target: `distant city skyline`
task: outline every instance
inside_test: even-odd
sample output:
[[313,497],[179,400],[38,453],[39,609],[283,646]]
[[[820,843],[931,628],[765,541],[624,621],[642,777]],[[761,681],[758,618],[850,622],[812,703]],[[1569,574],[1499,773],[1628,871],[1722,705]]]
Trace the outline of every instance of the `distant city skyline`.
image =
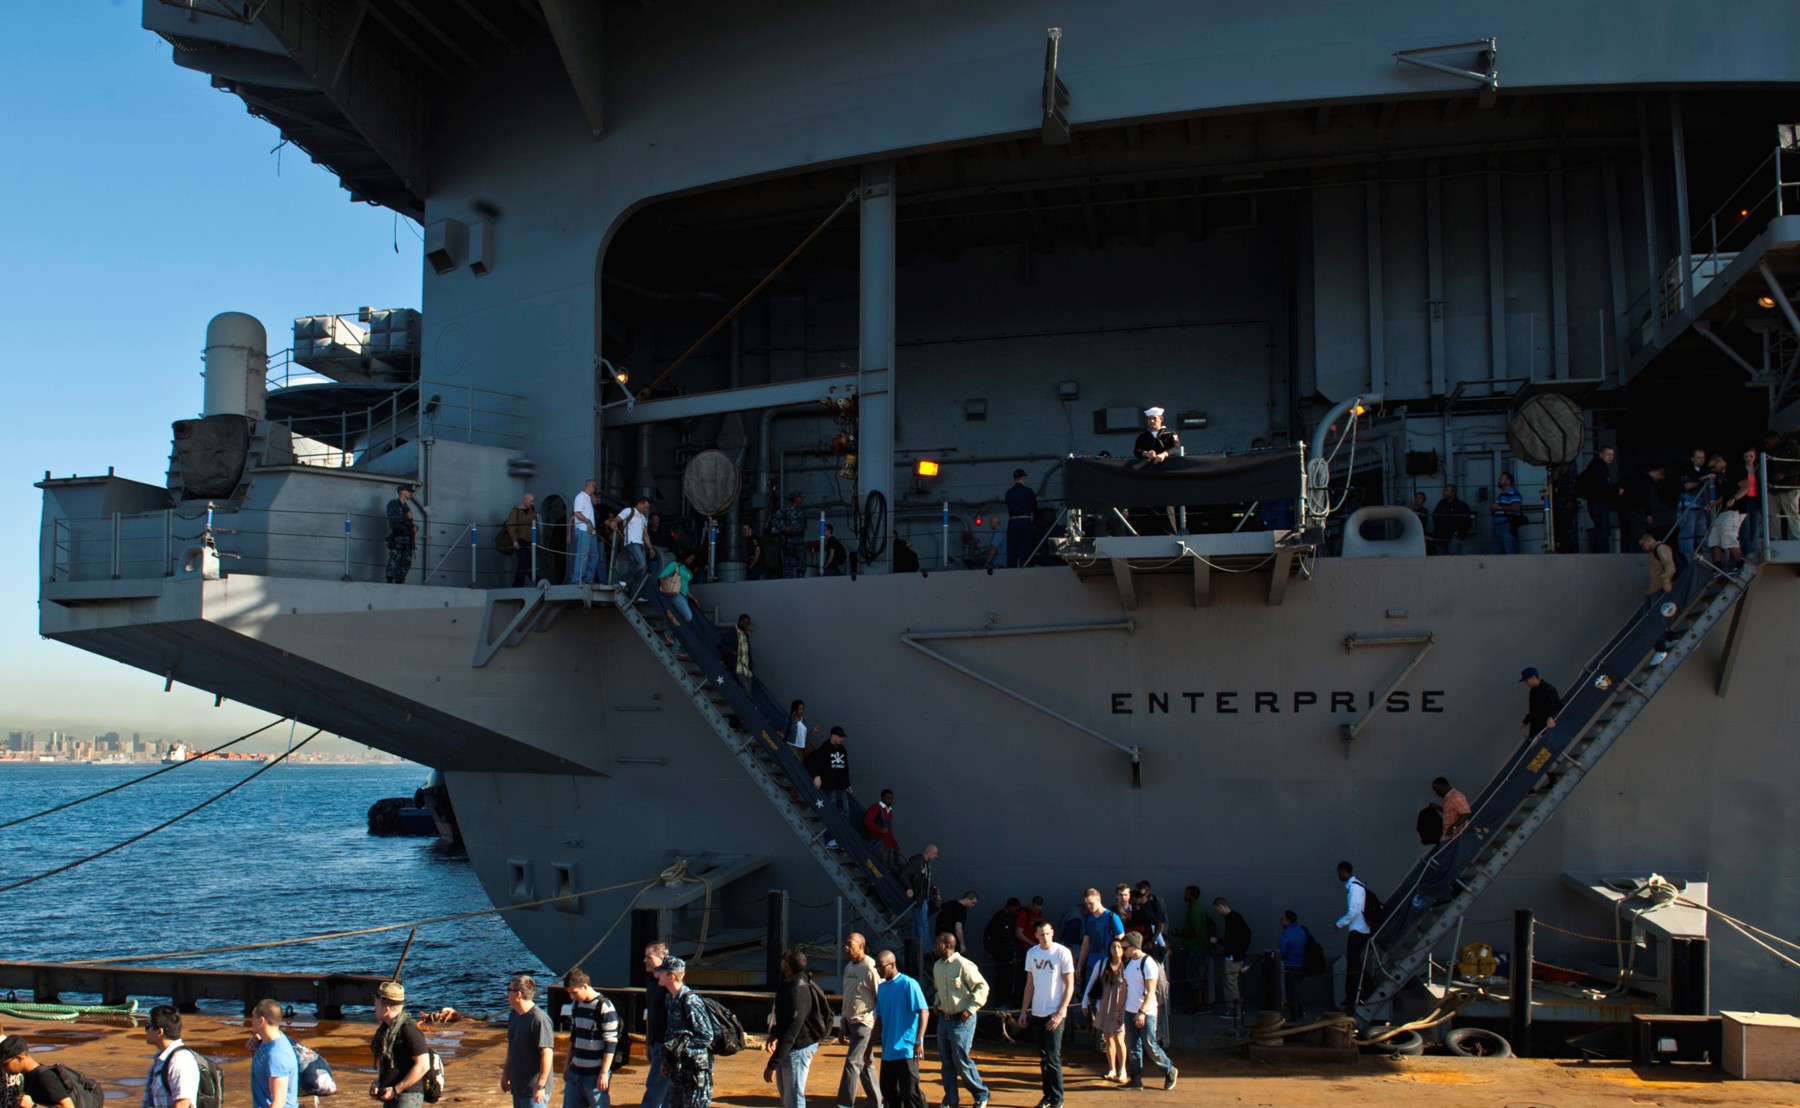
[[[8,265],[0,268],[0,324],[8,338],[0,357],[13,419],[0,442],[0,516],[9,526],[0,548],[0,698],[15,728],[98,733],[133,730],[214,745],[270,721],[269,714],[178,685],[165,694],[162,678],[37,636],[41,493],[31,486],[46,475],[106,473],[155,484],[166,477],[172,421],[197,415],[202,395],[200,355],[208,319],[225,310],[247,311],[265,323],[272,352],[290,346],[293,318],[323,312],[354,312],[357,306],[419,307],[422,259],[417,229],[391,212],[353,202],[332,177],[245,110],[241,101],[210,88],[206,75],[176,67],[168,43],[140,27],[138,3],[23,5],[8,17],[18,43],[31,43],[0,70],[0,124],[9,156],[0,168],[0,196],[9,212]],[[321,737],[308,750],[356,750],[351,743]]]
[[[68,728],[12,728],[0,728],[0,759],[25,755],[60,754],[84,760],[120,754],[131,761],[155,761],[174,747],[184,747],[191,756],[219,748],[237,736],[227,736],[213,740],[184,735],[155,734],[138,731],[127,733],[116,730],[94,733]],[[322,735],[291,756],[296,761],[305,762],[326,760],[405,761],[364,744],[334,736]],[[310,728],[290,734],[287,728],[278,727],[229,748],[227,756],[280,754],[309,734]]]

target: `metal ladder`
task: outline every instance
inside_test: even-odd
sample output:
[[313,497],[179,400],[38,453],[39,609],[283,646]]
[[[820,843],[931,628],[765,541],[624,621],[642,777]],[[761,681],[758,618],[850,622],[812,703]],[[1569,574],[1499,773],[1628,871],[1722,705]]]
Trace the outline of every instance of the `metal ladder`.
[[[625,619],[697,709],[704,720],[870,929],[877,935],[890,931],[908,910],[924,911],[907,897],[898,876],[861,834],[860,809],[854,805],[851,817],[838,812],[811,783],[812,777],[783,736],[786,715],[762,686],[746,689],[715,653],[716,630],[698,610],[691,621],[674,612],[658,593],[631,604],[620,590],[618,606]],[[664,640],[663,629],[675,638],[675,647]]]
[[[1641,608],[1584,667],[1556,717],[1557,724],[1524,741],[1473,804],[1473,815],[1461,837],[1428,850],[1385,904],[1388,913],[1371,938],[1364,970],[1364,999],[1357,1009],[1357,1018],[1368,1022],[1425,966],[1434,947],[1448,935],[1468,909],[1610,749],[1656,693],[1742,597],[1759,569],[1753,562],[1730,574],[1695,560],[1676,577],[1675,590],[1655,612]],[[1668,642],[1667,657],[1654,666],[1649,660],[1658,642]]]

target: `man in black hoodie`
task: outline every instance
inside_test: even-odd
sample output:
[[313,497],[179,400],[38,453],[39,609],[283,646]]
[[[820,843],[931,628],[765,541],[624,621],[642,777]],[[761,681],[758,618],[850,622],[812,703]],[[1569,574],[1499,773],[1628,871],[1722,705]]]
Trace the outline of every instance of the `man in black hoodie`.
[[764,1047],[769,1056],[763,1075],[764,1081],[776,1084],[783,1108],[795,1108],[804,1101],[804,1090],[813,1056],[829,1025],[829,1019],[823,997],[808,973],[806,955],[798,949],[788,949],[781,958],[782,981],[775,995],[774,1028]]
[[805,755],[805,768],[811,774],[814,788],[823,792],[826,800],[849,820],[855,820],[854,806],[851,794],[851,782],[845,729],[841,726],[832,726],[826,742],[815,747]]
[[1251,929],[1241,914],[1234,911],[1224,898],[1220,897],[1213,901],[1214,911],[1224,920],[1222,934],[1212,938],[1214,950],[1223,957],[1222,971],[1219,977],[1222,1006],[1221,1019],[1234,1020],[1241,1017],[1242,1007],[1239,977],[1247,967],[1245,960],[1252,941]]

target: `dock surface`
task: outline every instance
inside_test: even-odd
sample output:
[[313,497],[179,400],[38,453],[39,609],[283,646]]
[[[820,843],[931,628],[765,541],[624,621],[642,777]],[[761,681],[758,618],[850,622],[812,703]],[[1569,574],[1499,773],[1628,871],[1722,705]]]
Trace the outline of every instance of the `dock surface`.
[[[1286,1108],[1341,1108],[1346,1104],[1475,1108],[1479,1106],[1695,1105],[1768,1106],[1800,1104],[1800,1087],[1790,1083],[1739,1081],[1705,1065],[1647,1066],[1562,1060],[1477,1060],[1438,1056],[1395,1059],[1363,1055],[1355,1065],[1253,1060],[1215,1051],[1175,1051],[1181,1078],[1176,1090],[1164,1093],[1153,1066],[1145,1076],[1150,1089],[1141,1093],[1107,1088],[1096,1053],[1083,1046],[1064,1051],[1068,1105],[1190,1107],[1220,1105],[1277,1105]],[[114,1106],[134,1105],[141,1099],[150,1051],[140,1030],[102,1024],[7,1021],[3,1031],[25,1037],[41,1060],[65,1063],[100,1081]],[[464,1019],[426,1032],[447,1063],[447,1091],[442,1103],[468,1108],[510,1108],[510,1097],[499,1090],[498,1077],[504,1055],[504,1025]],[[289,1027],[295,1038],[326,1056],[343,1091],[325,1104],[361,1105],[371,1073],[369,1048],[373,1024],[296,1018]],[[228,1108],[249,1108],[247,1024],[239,1019],[205,1013],[185,1017],[185,1042],[219,1060],[226,1075]],[[993,1108],[1032,1108],[1040,1099],[1035,1058],[1028,1046],[977,1042],[976,1059],[992,1091]],[[713,1104],[738,1108],[775,1108],[779,1103],[774,1087],[760,1081],[765,1056],[756,1048],[718,1061]],[[806,1091],[817,1108],[832,1108],[844,1047],[826,1042],[816,1056]],[[610,1101],[621,1108],[640,1103],[644,1076],[641,1045],[631,1066],[616,1076]],[[934,1051],[923,1065],[927,1105],[943,1103]],[[566,1058],[566,1038],[559,1038],[557,1069]],[[551,1105],[561,1104],[560,1076]]]

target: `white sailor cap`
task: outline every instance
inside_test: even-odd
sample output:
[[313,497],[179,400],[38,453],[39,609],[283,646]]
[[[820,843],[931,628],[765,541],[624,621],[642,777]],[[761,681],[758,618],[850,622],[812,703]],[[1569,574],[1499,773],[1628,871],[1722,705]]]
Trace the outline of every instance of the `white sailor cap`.
[[1147,418],[1159,418],[1163,417],[1165,413],[1165,409],[1161,407],[1151,407],[1146,409],[1144,413]]

